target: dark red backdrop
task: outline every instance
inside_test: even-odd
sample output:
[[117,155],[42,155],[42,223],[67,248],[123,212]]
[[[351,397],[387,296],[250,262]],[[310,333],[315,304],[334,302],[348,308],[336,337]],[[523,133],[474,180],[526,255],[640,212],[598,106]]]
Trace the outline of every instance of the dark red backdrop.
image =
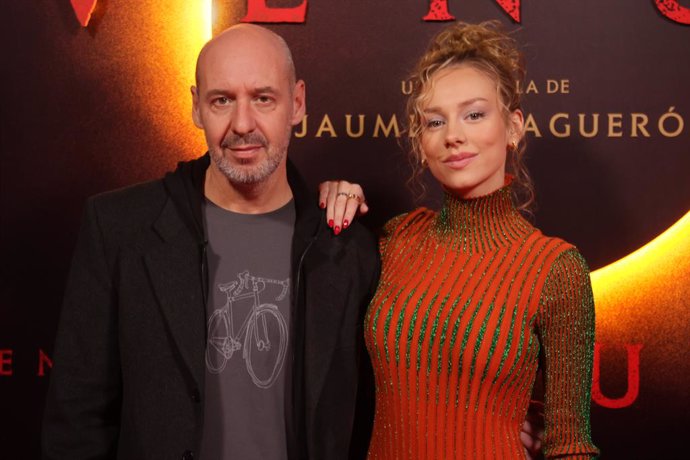
[[[0,450],[2,458],[38,458],[38,433],[64,279],[84,198],[94,193],[159,176],[179,160],[202,154],[201,139],[189,120],[187,90],[192,62],[178,57],[191,42],[182,40],[193,28],[186,11],[208,3],[179,0],[165,2],[100,0],[88,29],[81,28],[67,0],[5,2],[0,11],[2,101],[0,105],[0,184],[2,283],[0,298]],[[663,15],[654,1],[594,0],[529,1],[448,0],[448,12],[465,21],[498,19],[515,32],[527,55],[530,82],[525,109],[532,117],[528,161],[538,189],[536,222],[548,234],[557,234],[577,244],[595,270],[622,258],[661,234],[689,211],[690,131],[690,28]],[[287,39],[293,50],[299,75],[307,81],[308,111],[305,136],[294,138],[290,154],[313,186],[323,178],[343,177],[364,183],[373,210],[367,224],[376,227],[393,215],[411,208],[415,202],[404,184],[409,171],[393,130],[385,135],[394,114],[401,123],[406,73],[442,23],[421,20],[434,2],[414,0],[345,1],[309,0],[304,23],[270,25]],[[608,458],[680,458],[683,451],[690,401],[686,387],[690,374],[687,338],[690,333],[689,271],[686,265],[660,277],[655,287],[644,286],[645,304],[656,320],[648,325],[632,324],[619,334],[612,319],[603,322],[600,336],[609,348],[600,354],[601,391],[612,400],[624,396],[637,381],[640,390],[618,410],[593,403],[594,439]],[[215,31],[239,21],[246,13],[247,0],[214,0]],[[607,308],[599,316],[611,319],[610,311],[624,312],[627,306],[602,294],[613,287],[595,284]],[[629,375],[625,344],[642,344],[637,374]],[[655,301],[657,289],[679,292],[672,305]],[[519,24],[501,7],[510,3],[521,4]],[[275,0],[267,6],[295,7],[302,0]],[[690,8],[689,2],[661,2],[667,7]],[[439,194],[433,190],[424,202],[433,206]],[[684,227],[679,238],[688,240],[690,230]],[[590,134],[598,116],[598,134]]]

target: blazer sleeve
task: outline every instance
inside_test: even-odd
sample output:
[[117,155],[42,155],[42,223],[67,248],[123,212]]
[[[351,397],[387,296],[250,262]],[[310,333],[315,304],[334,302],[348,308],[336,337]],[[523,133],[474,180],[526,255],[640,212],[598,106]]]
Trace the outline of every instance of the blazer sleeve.
[[561,253],[552,266],[541,295],[541,303],[537,318],[541,345],[541,356],[544,367],[545,401],[545,431],[544,454],[546,458],[591,459],[600,453],[591,440],[590,431],[590,410],[594,337],[594,305],[588,267],[584,259],[576,249],[572,248]]
[[67,283],[54,352],[54,364],[51,374],[43,422],[42,440],[43,458],[47,460],[60,459],[100,459],[115,458],[117,446],[121,397],[121,377],[118,351],[116,299],[111,271],[106,258],[105,241],[99,222],[96,199],[92,198],[87,201]]
[[376,291],[380,277],[381,261],[374,245],[370,252],[372,260],[364,265],[369,266],[368,288],[360,307],[358,334],[358,383],[353,432],[348,459],[353,460],[362,460],[366,459],[373,426],[375,403],[375,384],[373,371],[370,358],[364,340],[364,319],[369,303]]

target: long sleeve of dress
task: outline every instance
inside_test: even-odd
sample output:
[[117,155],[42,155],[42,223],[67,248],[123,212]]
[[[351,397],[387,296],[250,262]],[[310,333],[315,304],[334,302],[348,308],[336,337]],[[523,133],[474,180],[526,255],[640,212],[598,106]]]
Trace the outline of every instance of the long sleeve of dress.
[[593,350],[594,346],[594,305],[588,267],[585,261],[576,249],[569,249],[560,255],[552,266],[542,292],[537,321],[541,344],[542,360],[544,367],[545,401],[545,431],[544,454],[546,458],[591,459],[600,453],[591,440],[589,417],[590,413]]

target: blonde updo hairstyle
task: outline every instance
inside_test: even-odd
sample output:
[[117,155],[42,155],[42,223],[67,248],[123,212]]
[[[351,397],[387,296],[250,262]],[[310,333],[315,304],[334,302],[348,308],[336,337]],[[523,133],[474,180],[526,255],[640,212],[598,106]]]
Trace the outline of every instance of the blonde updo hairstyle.
[[[423,172],[421,138],[425,127],[423,110],[433,83],[432,79],[439,71],[462,64],[471,66],[490,77],[496,84],[503,117],[508,126],[510,114],[521,107],[521,96],[520,89],[525,76],[523,57],[515,40],[502,30],[499,21],[489,21],[478,24],[455,23],[445,28],[432,39],[426,51],[418,62],[411,76],[412,90],[407,103],[407,113],[409,122],[408,133],[411,146],[410,160],[413,172],[409,183],[423,187],[421,176]],[[515,149],[506,146],[508,153],[506,172],[514,176],[512,187],[515,203],[520,210],[528,212],[534,200],[534,192],[531,179],[524,163],[525,141],[523,132]]]

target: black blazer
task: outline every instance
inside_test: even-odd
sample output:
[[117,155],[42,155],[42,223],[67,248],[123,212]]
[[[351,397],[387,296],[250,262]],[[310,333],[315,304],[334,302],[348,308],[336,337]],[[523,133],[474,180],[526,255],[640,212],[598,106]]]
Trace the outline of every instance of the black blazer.
[[[159,180],[96,196],[88,200],[68,280],[54,353],[54,360],[43,425],[43,450],[45,459],[192,459],[201,439],[203,415],[206,334],[205,303],[207,288],[204,233],[201,224],[203,177],[210,160],[206,157],[179,165],[176,171]],[[360,458],[366,450],[373,408],[371,397],[373,384],[363,346],[362,327],[364,311],[378,280],[379,263],[375,240],[368,231],[356,224],[337,237],[323,224],[324,216],[316,205],[316,195],[308,193],[291,165],[287,174],[295,199],[297,214],[292,252],[293,370],[292,419],[288,421],[291,458],[329,459]]]

